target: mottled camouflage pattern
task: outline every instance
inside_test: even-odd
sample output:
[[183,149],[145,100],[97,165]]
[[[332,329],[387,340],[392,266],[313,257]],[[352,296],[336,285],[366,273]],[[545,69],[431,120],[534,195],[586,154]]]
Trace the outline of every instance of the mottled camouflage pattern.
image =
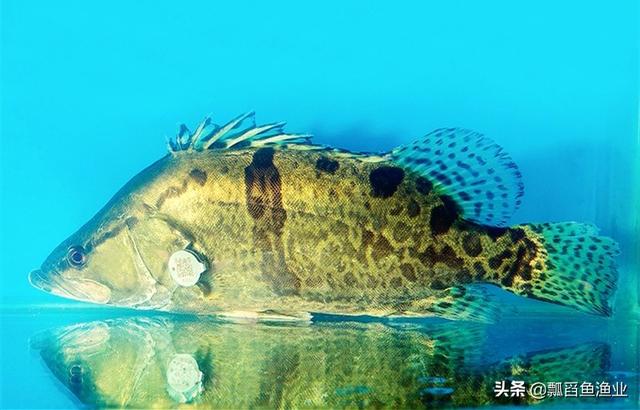
[[[29,278],[34,287],[65,297],[119,306],[235,316],[308,318],[310,312],[386,315],[434,315],[452,319],[493,321],[498,307],[483,287],[465,285],[482,282],[496,284],[516,294],[573,307],[584,312],[610,315],[609,299],[615,290],[617,244],[591,225],[571,222],[532,224],[503,228],[520,204],[524,188],[516,163],[498,145],[478,132],[456,128],[438,129],[415,141],[379,155],[353,152],[311,144],[309,135],[284,133],[284,122],[256,126],[253,113],[246,113],[219,127],[207,117],[192,134],[184,125],[175,139],[168,140],[169,154],[131,179],[98,214],[56,248]],[[207,266],[201,277],[183,271],[185,281],[173,279],[169,259],[177,253],[199,259],[180,266]]]
[[[173,307],[200,312],[224,310],[296,312],[307,311],[318,312],[427,315],[436,311],[438,302],[447,308],[449,293],[444,289],[476,282],[492,282],[527,295],[530,278],[544,269],[543,253],[537,235],[527,227],[497,228],[470,223],[460,218],[456,203],[435,191],[429,181],[384,161],[368,161],[331,152],[267,148],[230,151],[178,152],[164,158],[142,174],[153,175],[139,185],[134,183],[132,196],[123,200],[146,204],[144,212],[157,213],[173,230],[160,229],[171,235],[181,234],[196,253],[205,259],[208,267],[196,289],[178,289],[173,294]],[[172,289],[171,278],[165,273],[168,254],[154,258],[161,262],[152,273]],[[143,236],[150,237],[146,227]]]

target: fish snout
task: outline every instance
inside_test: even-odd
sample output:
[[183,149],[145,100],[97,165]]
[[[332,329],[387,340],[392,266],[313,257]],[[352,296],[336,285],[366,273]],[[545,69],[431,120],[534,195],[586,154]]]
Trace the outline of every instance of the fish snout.
[[32,271],[29,275],[29,282],[36,288],[55,295],[76,300],[101,304],[108,304],[111,298],[111,291],[109,287],[105,285],[90,279],[63,279],[57,275],[57,272],[53,271],[48,274],[39,269]]
[[28,274],[28,279],[31,285],[36,288],[42,290],[46,292],[52,292],[52,286],[51,282],[43,272],[39,269],[32,271]]

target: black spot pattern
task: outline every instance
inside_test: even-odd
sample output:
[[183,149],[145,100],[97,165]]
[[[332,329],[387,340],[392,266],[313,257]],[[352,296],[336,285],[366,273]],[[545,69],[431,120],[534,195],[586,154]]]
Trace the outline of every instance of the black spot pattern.
[[505,259],[507,259],[511,258],[513,254],[511,250],[507,249],[505,250],[499,254],[493,257],[489,258],[489,267],[493,269],[498,269],[502,264]]
[[326,172],[332,174],[336,172],[339,168],[339,164],[338,161],[329,158],[322,155],[316,162],[316,167],[319,171]]
[[414,171],[426,179],[422,181],[431,181],[440,192],[446,192],[459,202],[461,210],[467,220],[471,220],[477,223],[495,226],[503,226],[518,206],[523,192],[521,177],[516,165],[501,147],[479,133],[463,129],[448,128],[436,130],[419,140],[396,149],[391,153],[394,162]]
[[458,208],[454,201],[447,195],[441,197],[443,204],[432,208],[430,220],[430,227],[433,235],[439,235],[447,233],[457,218],[459,213]]
[[510,229],[509,231],[511,238],[512,241],[515,242],[519,241],[525,238],[525,232],[523,229],[519,228],[513,228],[515,229]]
[[527,239],[525,239],[518,248],[516,252],[516,257],[514,262],[510,266],[506,267],[506,274],[501,280],[501,285],[508,287],[512,286],[515,278],[519,275],[523,280],[528,281],[532,279],[531,272],[530,261],[526,259],[530,259],[531,255],[528,255],[528,250],[531,251],[531,247],[533,244],[532,242],[530,246],[527,242],[531,242]]
[[392,196],[397,191],[399,184],[404,180],[404,172],[400,167],[382,166],[371,171],[369,178],[372,190],[371,194],[373,197],[388,198]]
[[207,174],[205,171],[198,169],[192,169],[189,174],[190,177],[197,183],[202,186],[206,183],[207,179]]
[[474,263],[475,277],[477,279],[484,279],[487,273],[482,263],[480,262],[476,262]]
[[420,193],[424,195],[426,195],[430,193],[433,187],[433,184],[428,179],[421,176],[417,178],[416,179],[416,190]]
[[260,148],[254,153],[252,161],[245,169],[245,183],[247,211],[254,220],[253,235],[255,249],[261,250],[263,254],[261,267],[263,277],[272,284],[274,291],[281,296],[298,293],[300,283],[299,279],[288,271],[285,260],[282,234],[287,215],[282,202],[282,191],[280,173],[273,162],[274,148]]
[[462,246],[467,255],[474,257],[479,256],[482,252],[483,249],[481,243],[480,236],[475,233],[471,232],[464,235],[462,241]]
[[486,226],[485,228],[488,235],[493,241],[495,241],[508,232],[508,228],[497,227],[491,226]]
[[458,270],[463,268],[464,264],[464,260],[455,254],[455,250],[448,245],[446,245],[439,251],[431,244],[424,252],[415,254],[425,267],[431,268],[437,263],[443,263],[449,268]]
[[408,204],[407,207],[407,213],[410,218],[414,218],[419,215],[421,210],[420,206],[414,199],[410,199]]

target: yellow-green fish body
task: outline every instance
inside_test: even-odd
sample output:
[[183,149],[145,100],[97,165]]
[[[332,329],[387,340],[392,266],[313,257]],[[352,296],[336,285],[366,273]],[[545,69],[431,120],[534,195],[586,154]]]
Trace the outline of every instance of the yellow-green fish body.
[[[309,144],[306,137],[281,133],[282,123],[259,127],[241,125],[253,116],[243,116],[220,128],[204,122],[193,135],[183,129],[166,156],[133,178],[96,217],[54,251],[41,270],[30,275],[34,285],[67,296],[110,304],[174,311],[264,317],[301,317],[314,312],[349,314],[440,316],[453,319],[491,320],[497,308],[482,287],[466,285],[491,282],[520,295],[568,305],[592,313],[609,314],[608,299],[615,287],[615,242],[597,235],[594,227],[575,223],[537,224],[501,227],[519,203],[523,187],[516,167],[500,148],[479,134],[459,129],[439,129],[416,142],[379,155],[355,153]],[[184,250],[203,267],[193,286],[183,286],[172,274],[183,265],[170,264],[171,255]]]

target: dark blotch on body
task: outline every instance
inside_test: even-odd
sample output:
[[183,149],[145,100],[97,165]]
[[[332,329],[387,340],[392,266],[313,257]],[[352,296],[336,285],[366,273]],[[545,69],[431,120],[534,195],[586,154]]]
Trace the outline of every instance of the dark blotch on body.
[[382,166],[370,172],[369,178],[372,190],[371,194],[373,197],[388,198],[392,196],[396,192],[399,185],[404,180],[404,172],[400,167]]
[[389,282],[390,287],[395,288],[401,288],[402,286],[402,280],[398,277],[393,277]]
[[355,277],[351,272],[347,272],[344,277],[344,282],[347,286],[352,287],[357,283],[357,281]]
[[473,266],[474,268],[475,274],[475,278],[478,279],[484,279],[486,275],[486,271],[484,267],[481,262],[475,262]]
[[414,283],[417,279],[414,268],[410,264],[404,263],[399,267],[403,276],[404,277],[409,281]]
[[161,208],[164,203],[167,199],[177,197],[183,194],[187,190],[189,179],[185,179],[182,183],[181,187],[171,186],[161,193],[156,201],[155,208]]
[[469,283],[472,281],[472,277],[470,272],[467,268],[463,268],[458,272],[457,276],[458,282],[463,283]]
[[510,230],[507,228],[499,227],[487,226],[485,227],[487,235],[494,241],[495,241],[505,234]]
[[133,216],[129,217],[128,217],[125,221],[128,227],[131,228],[138,224],[139,221],[137,217]]
[[447,288],[447,284],[446,286],[441,280],[437,279],[432,282],[430,287],[435,290],[443,290]]
[[[510,287],[514,284],[514,280],[519,277],[524,281],[530,281],[532,278],[532,270],[531,263],[537,252],[536,244],[524,236],[519,242],[519,246],[516,252],[516,256],[514,262],[509,266],[501,280],[502,286]],[[544,279],[544,273],[540,273],[541,279]]]
[[414,218],[420,214],[421,209],[419,204],[412,197],[407,205],[407,213],[410,218]]
[[397,206],[389,210],[389,214],[395,216],[399,215],[402,213],[403,207],[399,206]]
[[520,246],[517,251],[516,259],[512,265],[508,267],[506,274],[501,280],[501,284],[504,286],[509,287],[512,285],[515,278],[518,274],[524,273],[523,279],[527,280],[531,279],[530,272],[519,272],[522,267],[522,263],[526,253],[526,249],[524,246]]
[[505,250],[499,254],[490,258],[488,262],[491,269],[498,269],[502,264],[505,259],[507,259],[511,258],[513,254],[511,250],[507,249]]
[[319,158],[318,159],[316,163],[316,168],[320,171],[326,172],[332,174],[336,172],[339,168],[339,164],[338,161],[336,161],[324,156],[323,156]]
[[364,229],[362,233],[362,247],[365,248],[369,246],[373,243],[374,237],[374,233],[366,229]]
[[438,235],[447,233],[459,215],[459,210],[457,205],[451,197],[444,195],[440,197],[443,204],[432,209],[430,219],[430,225],[433,235]]
[[285,261],[282,239],[282,232],[287,217],[282,201],[282,191],[280,173],[273,163],[274,151],[272,147],[258,149],[254,154],[251,162],[245,169],[245,182],[247,211],[254,220],[253,235],[255,248],[262,252],[262,272],[264,279],[271,283],[275,292],[280,295],[296,294],[299,290],[300,280],[288,270]]
[[432,244],[423,252],[418,254],[417,255],[424,267],[431,268],[437,263],[443,263],[448,267],[454,269],[461,269],[464,264],[464,260],[457,255],[452,247],[446,244],[439,252]]
[[399,222],[394,226],[393,231],[393,238],[398,242],[402,243],[404,242],[410,237],[412,229],[406,224],[402,222]]
[[191,178],[197,183],[202,186],[206,183],[207,179],[207,174],[205,171],[198,169],[192,169],[189,174],[190,178]]
[[433,187],[433,184],[427,179],[421,176],[416,179],[416,190],[420,193],[424,195],[426,195],[430,193]]
[[464,235],[462,241],[462,247],[467,254],[468,255],[474,257],[479,256],[483,250],[480,238],[478,234],[472,232]]
[[281,230],[287,215],[282,205],[281,188],[281,180],[280,175],[273,163],[274,148],[261,148],[254,153],[252,163],[245,168],[245,180],[246,196],[248,212],[255,219],[259,219],[264,215],[267,210],[271,210],[270,220],[275,230]]
[[525,238],[525,232],[523,229],[519,228],[511,228],[513,229],[509,229],[510,236],[512,241],[515,242],[519,241]]
[[388,240],[381,234],[374,243],[372,247],[372,257],[377,260],[381,259],[393,253],[394,249]]

